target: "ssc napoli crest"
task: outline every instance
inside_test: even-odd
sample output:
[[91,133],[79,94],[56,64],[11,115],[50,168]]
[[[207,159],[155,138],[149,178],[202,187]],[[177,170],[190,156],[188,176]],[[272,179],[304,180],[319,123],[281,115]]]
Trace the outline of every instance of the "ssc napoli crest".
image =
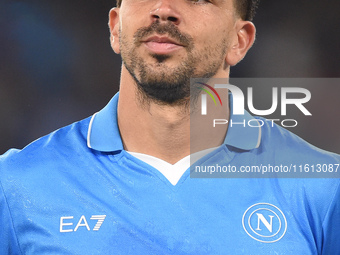
[[245,231],[250,237],[260,242],[267,243],[273,243],[279,241],[285,234],[287,230],[287,221],[285,216],[281,210],[277,206],[267,203],[259,203],[251,206],[246,210],[243,216],[242,220],[242,224]]

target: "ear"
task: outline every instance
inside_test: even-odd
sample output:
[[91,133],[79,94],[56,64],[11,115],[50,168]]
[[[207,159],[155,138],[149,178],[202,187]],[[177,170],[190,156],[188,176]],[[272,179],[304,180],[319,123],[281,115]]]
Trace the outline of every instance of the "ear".
[[235,25],[235,36],[234,36],[232,41],[231,46],[228,50],[226,58],[226,61],[228,65],[233,66],[235,65],[243,59],[248,51],[252,46],[255,40],[256,30],[256,29],[253,23],[249,21],[239,20],[238,20]]
[[118,54],[120,53],[119,44],[119,8],[114,8],[110,10],[109,15],[109,21],[110,37],[111,46],[115,53]]

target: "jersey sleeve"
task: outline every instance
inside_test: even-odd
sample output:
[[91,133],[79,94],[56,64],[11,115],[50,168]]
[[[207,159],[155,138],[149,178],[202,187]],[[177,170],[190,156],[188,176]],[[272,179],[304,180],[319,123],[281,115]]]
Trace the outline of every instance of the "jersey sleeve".
[[1,182],[0,183],[0,254],[3,255],[14,255],[21,254],[19,248],[17,239],[16,234],[13,227],[13,223],[9,208],[6,199]]
[[[335,194],[333,195],[333,199],[331,204],[329,208],[323,223],[323,236],[322,255],[340,255],[340,181],[339,179]],[[326,191],[329,187],[324,187]]]

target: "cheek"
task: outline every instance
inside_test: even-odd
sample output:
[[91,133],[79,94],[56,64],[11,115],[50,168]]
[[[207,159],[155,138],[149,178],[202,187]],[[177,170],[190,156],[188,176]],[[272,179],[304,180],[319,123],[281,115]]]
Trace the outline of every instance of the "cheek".
[[132,43],[133,45],[133,28],[127,23],[123,23],[120,28],[119,35],[120,43],[121,47],[129,48]]
[[[126,35],[130,33],[130,31],[133,31],[135,25],[142,24],[140,20],[139,22],[138,15],[135,15],[133,11],[131,10],[121,10],[120,13],[120,31],[124,34]],[[123,1],[124,3],[124,0]]]
[[216,52],[220,52],[222,51],[222,47],[226,48],[229,42],[229,38],[228,34],[226,30],[211,30],[210,32],[203,34],[200,36],[194,39],[195,44],[195,48],[197,48],[197,50],[206,51],[208,50]]
[[214,45],[218,44],[222,41],[228,40],[229,35],[230,37],[230,32],[232,29],[232,24],[231,24],[227,22],[222,22],[223,18],[211,18],[211,15],[206,17],[202,14],[201,20],[197,20],[197,21],[192,27],[193,35],[195,38],[195,42],[205,45]]
[[147,1],[135,0],[129,1],[129,3],[126,2],[128,1],[123,0],[122,5],[120,9],[120,21],[123,26],[130,25],[146,26],[151,20],[149,15],[150,13],[150,8],[145,2]]
[[130,19],[127,17],[132,17],[128,15],[130,14],[126,14],[125,18],[122,18],[121,22],[120,20],[120,30],[121,36],[124,36],[125,41],[129,43],[129,44],[133,44],[135,35],[138,30],[139,29],[147,26],[147,24],[144,20],[140,18],[136,18]]

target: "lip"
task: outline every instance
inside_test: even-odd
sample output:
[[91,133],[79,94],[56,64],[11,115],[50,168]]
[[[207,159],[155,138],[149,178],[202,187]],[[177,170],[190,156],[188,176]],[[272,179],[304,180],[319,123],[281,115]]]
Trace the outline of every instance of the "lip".
[[141,42],[146,46],[148,50],[155,54],[169,54],[180,49],[184,47],[184,46],[172,39],[168,37],[152,36]]

